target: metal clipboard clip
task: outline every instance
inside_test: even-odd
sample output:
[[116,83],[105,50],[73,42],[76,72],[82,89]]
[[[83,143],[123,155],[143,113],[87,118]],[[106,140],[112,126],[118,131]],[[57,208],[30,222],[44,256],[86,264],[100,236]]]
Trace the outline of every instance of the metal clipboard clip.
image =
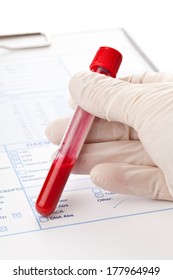
[[15,50],[23,50],[48,47],[51,45],[51,38],[47,34],[40,32],[36,32],[34,33],[28,33],[14,34],[4,35],[0,35],[0,48],[6,49],[11,51]]

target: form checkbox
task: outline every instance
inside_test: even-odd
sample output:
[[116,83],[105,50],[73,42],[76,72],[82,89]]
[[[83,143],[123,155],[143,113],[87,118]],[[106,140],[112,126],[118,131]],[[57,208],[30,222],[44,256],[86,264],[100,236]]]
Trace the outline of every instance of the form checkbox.
[[40,222],[48,222],[49,220],[49,218],[47,217],[40,216],[42,217],[39,218]]
[[15,213],[12,213],[13,218],[21,218],[22,216],[23,215],[19,212]]
[[5,226],[1,226],[0,228],[0,232],[4,232],[7,231],[7,227]]

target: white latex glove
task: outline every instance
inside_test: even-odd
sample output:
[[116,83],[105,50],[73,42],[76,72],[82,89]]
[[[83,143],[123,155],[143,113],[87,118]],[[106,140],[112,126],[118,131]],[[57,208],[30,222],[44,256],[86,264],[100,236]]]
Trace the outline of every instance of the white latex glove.
[[[95,73],[90,72],[88,73],[78,73],[71,79],[69,87],[72,97],[79,106],[97,117],[94,122],[74,169],[74,173],[89,173],[93,182],[100,187],[114,192],[144,196],[156,199],[173,200],[173,103],[173,74],[159,73],[146,73],[121,79],[115,79]],[[55,120],[47,129],[46,133],[49,139],[55,143],[59,143],[64,133],[66,127],[69,120],[66,119],[62,120]]]

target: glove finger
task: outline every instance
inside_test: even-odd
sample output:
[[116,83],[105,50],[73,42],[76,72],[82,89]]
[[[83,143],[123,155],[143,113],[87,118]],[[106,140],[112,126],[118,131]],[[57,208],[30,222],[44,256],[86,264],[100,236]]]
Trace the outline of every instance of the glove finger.
[[56,119],[48,125],[45,131],[45,133],[48,139],[53,143],[57,145],[59,145],[66,130],[70,121],[70,118],[63,118],[59,119]]
[[[87,143],[102,142],[120,140],[127,140],[131,139],[134,140],[138,140],[138,136],[135,130],[124,124],[116,122],[109,122],[105,120],[97,118],[95,118],[95,119],[85,142]],[[48,139],[55,144],[60,144],[62,138],[65,132],[70,121],[70,118],[63,118],[61,119],[57,119],[50,123],[45,132]]]
[[73,174],[89,174],[92,168],[98,164],[107,162],[112,163],[128,163],[138,165],[146,165],[155,166],[155,165],[147,153],[144,149],[140,141],[111,141],[113,142],[108,142],[88,144],[84,144],[84,145],[81,151],[73,169]]
[[70,97],[68,101],[68,104],[74,111],[75,109],[77,106],[77,105],[74,99]]
[[[159,83],[153,87],[149,84],[135,84],[105,76],[97,73],[92,73],[80,73],[73,76],[69,85],[71,94],[78,104],[85,110],[98,117],[105,119],[109,121],[116,121],[124,123],[132,127],[138,132],[144,122],[148,124],[153,113],[157,113],[158,107],[157,109],[158,101],[160,103],[160,98],[164,101],[162,105],[164,109],[167,104],[167,98],[165,101],[165,96],[171,95],[172,87],[167,83]],[[162,94],[164,91],[164,95]]]
[[169,72],[146,72],[142,73],[121,78],[121,80],[126,81],[131,83],[140,84],[150,83],[167,82],[173,82],[173,73]]
[[146,197],[154,199],[167,200],[173,201],[173,197],[170,194],[167,187],[164,175],[159,168],[155,167],[126,164],[122,163],[118,164],[110,163],[104,163],[106,164],[101,164],[94,167],[91,171],[90,175],[93,182],[98,186],[102,188],[110,191],[128,195],[133,195]]

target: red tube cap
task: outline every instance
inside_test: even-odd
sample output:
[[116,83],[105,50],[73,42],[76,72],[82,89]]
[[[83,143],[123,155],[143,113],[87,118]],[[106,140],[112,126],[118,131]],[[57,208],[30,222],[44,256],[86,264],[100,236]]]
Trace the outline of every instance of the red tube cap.
[[115,49],[108,47],[104,46],[99,48],[90,66],[90,70],[96,72],[97,68],[100,67],[104,68],[105,69],[110,72],[110,75],[115,78],[117,73],[123,58],[121,53]]

